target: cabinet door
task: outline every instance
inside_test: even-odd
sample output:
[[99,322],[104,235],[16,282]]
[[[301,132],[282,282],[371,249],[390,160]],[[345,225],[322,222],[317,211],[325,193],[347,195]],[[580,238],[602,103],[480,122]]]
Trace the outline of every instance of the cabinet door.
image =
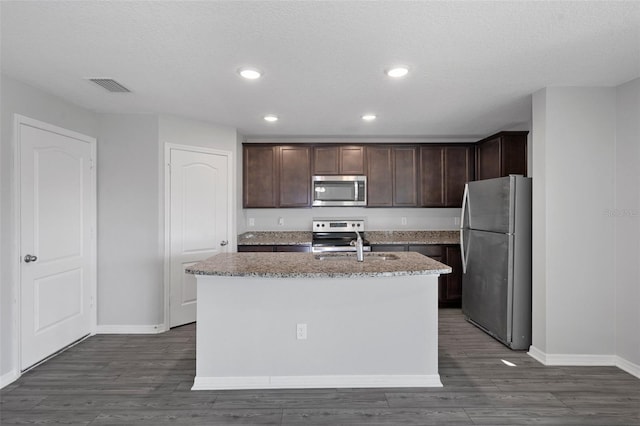
[[[443,258],[443,245],[437,245],[411,244],[409,247],[409,251],[414,251],[429,257],[439,262],[446,263]],[[438,279],[438,307],[447,307],[446,298],[446,285],[447,287],[446,275],[441,275]]]
[[420,175],[421,179],[420,190],[420,205],[423,207],[443,207],[445,204],[444,157],[445,149],[441,146],[422,146],[420,149]]
[[364,146],[341,146],[340,149],[340,167],[339,165],[340,174],[349,175],[362,175],[365,173],[364,158]]
[[409,244],[408,251],[416,252],[424,255],[434,259],[441,262],[442,256],[442,245],[422,244]]
[[527,175],[527,139],[528,131],[503,131],[478,142],[477,146],[476,177],[477,180],[487,179],[506,176],[513,174]]
[[473,170],[473,148],[469,146],[449,146],[444,149],[444,180],[445,184],[444,207],[461,207],[465,183],[472,180],[474,175]]
[[404,207],[414,207],[418,205],[418,192],[417,187],[418,179],[417,156],[417,147],[393,147],[393,206]]
[[311,150],[309,146],[279,146],[280,158],[279,207],[309,207],[311,203]]
[[391,207],[393,204],[393,185],[392,162],[392,147],[378,147],[368,146],[367,150],[367,206],[372,207]]
[[477,180],[489,179],[499,177],[501,176],[500,141],[500,137],[498,137],[493,139],[482,142],[477,146]]
[[313,148],[314,157],[313,162],[313,175],[361,175],[365,174],[364,159],[364,146],[355,146],[341,145],[339,146],[317,146]]
[[337,146],[319,146],[313,148],[313,171],[314,175],[334,175],[339,174],[339,166],[340,148]]
[[444,247],[444,254],[445,264],[449,265],[452,269],[451,273],[444,276],[445,288],[445,293],[442,298],[441,304],[448,307],[460,307],[462,298],[462,267],[460,247],[455,245],[448,245]]
[[277,147],[273,146],[244,146],[243,153],[243,207],[248,208],[252,208],[277,207],[278,203],[277,197],[278,193],[277,186]]
[[519,133],[503,135],[502,139],[501,154],[502,156],[501,161],[502,172],[501,176],[507,176],[511,174],[518,174],[527,176],[527,132],[517,132]]

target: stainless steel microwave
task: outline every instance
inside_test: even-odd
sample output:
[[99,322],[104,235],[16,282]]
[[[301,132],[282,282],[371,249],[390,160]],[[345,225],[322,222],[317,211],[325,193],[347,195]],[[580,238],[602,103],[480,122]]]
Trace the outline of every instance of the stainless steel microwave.
[[366,206],[366,176],[313,176],[312,181],[313,201],[312,206]]

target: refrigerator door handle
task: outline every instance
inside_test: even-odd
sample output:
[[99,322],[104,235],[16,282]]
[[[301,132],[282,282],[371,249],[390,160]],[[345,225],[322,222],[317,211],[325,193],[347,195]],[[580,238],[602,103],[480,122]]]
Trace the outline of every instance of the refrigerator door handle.
[[467,208],[468,200],[469,195],[468,194],[469,189],[468,188],[468,182],[464,188],[461,213],[460,226],[460,237],[461,255],[463,274],[466,273],[467,261],[465,252],[464,237],[465,222],[464,221],[465,216],[465,212]]

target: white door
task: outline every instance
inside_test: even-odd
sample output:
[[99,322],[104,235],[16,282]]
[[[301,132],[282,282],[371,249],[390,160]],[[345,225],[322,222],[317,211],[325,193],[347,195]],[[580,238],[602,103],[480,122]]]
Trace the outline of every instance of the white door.
[[17,121],[17,130],[20,161],[20,222],[21,288],[20,292],[21,366],[22,371],[91,332],[92,327],[93,251],[92,229],[95,225],[94,204],[95,189],[92,177],[92,152],[96,140],[27,119]]
[[184,271],[186,267],[228,249],[229,233],[229,178],[228,155],[217,154],[170,148],[170,205],[169,209],[170,225],[170,328],[196,321],[196,281],[193,275],[187,275]]

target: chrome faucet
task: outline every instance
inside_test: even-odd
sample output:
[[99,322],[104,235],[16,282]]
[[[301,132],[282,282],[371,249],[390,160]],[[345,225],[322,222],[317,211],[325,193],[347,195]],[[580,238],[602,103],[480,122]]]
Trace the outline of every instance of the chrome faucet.
[[356,253],[357,261],[359,262],[363,262],[364,260],[364,253],[363,240],[362,240],[361,236],[357,230],[355,230],[357,237],[355,244],[356,248]]

